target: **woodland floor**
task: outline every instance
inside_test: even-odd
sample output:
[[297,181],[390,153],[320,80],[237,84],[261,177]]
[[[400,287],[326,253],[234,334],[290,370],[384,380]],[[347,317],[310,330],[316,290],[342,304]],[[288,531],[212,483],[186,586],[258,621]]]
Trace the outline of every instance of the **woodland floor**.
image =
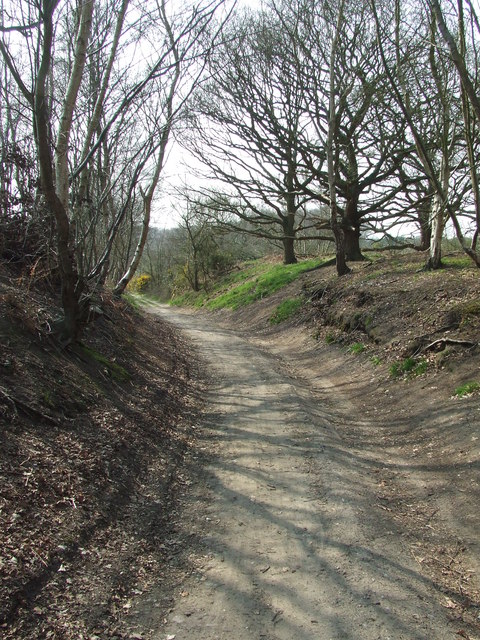
[[[212,396],[218,383],[214,366],[206,360],[200,346],[155,315],[137,315],[119,303],[101,300],[104,311],[84,340],[93,351],[77,348],[65,355],[49,337],[48,319],[53,311],[46,296],[20,289],[7,273],[0,278],[0,537],[0,628],[4,638],[104,639],[234,637],[209,626],[208,601],[200,606],[187,583],[207,581],[218,555],[224,567],[225,554],[209,548],[216,516],[201,510],[212,501],[211,468],[225,454],[222,434],[211,432]],[[331,269],[312,271],[285,291],[235,313],[223,312],[200,321],[225,330],[268,357],[264,368],[284,373],[299,399],[309,389],[305,421],[313,430],[318,420],[331,426],[323,441],[304,451],[315,512],[333,518],[349,512],[351,531],[328,531],[310,538],[325,551],[325,538],[352,534],[342,556],[331,556],[332,570],[345,582],[343,595],[328,594],[333,611],[358,609],[349,626],[318,629],[316,617],[307,631],[297,614],[266,600],[267,585],[249,616],[253,630],[237,637],[288,638],[294,622],[298,638],[480,638],[480,494],[480,395],[457,398],[453,392],[463,383],[480,380],[480,283],[477,270],[454,263],[441,273],[421,273],[418,257],[386,258],[384,264],[358,264],[351,275],[338,280]],[[283,297],[303,294],[306,300],[301,316],[272,328],[267,320]],[[376,563],[392,541],[402,576],[391,580],[397,590],[388,595],[385,566]],[[324,482],[339,477],[343,469],[356,497],[347,509]],[[392,378],[391,367],[412,356],[421,368]],[[302,570],[285,564],[278,573],[302,584]],[[419,584],[414,608],[399,583]],[[331,449],[328,474],[317,453]],[[365,584],[365,577],[374,567],[377,584]],[[228,529],[228,515],[222,515],[222,530]],[[362,601],[352,601],[352,592],[362,593]],[[268,562],[258,572],[269,576]],[[327,439],[335,433],[335,448]],[[203,617],[195,619],[196,606]]]

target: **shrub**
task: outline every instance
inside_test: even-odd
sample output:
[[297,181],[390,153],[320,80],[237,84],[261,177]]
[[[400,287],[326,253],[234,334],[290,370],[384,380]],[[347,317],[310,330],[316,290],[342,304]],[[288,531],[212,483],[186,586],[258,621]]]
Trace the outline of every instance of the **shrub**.
[[418,360],[412,357],[407,357],[406,359],[400,362],[393,363],[390,368],[390,376],[394,378],[399,377],[404,374],[411,374],[415,376],[420,375],[426,372],[428,366],[428,362],[424,359]]
[[416,362],[414,358],[412,357],[407,357],[401,364],[401,370],[403,373],[407,373],[411,371],[415,368]]
[[358,354],[362,353],[365,349],[366,348],[364,344],[362,343],[353,343],[348,349],[349,352],[353,354]]
[[424,359],[419,361],[416,365],[413,370],[413,374],[416,376],[421,375],[426,372],[428,365],[428,361]]
[[460,386],[455,389],[455,395],[460,398],[473,393],[474,392],[480,390],[480,383],[474,381],[470,381]]
[[400,376],[402,372],[401,363],[397,362],[391,365],[389,370],[391,378],[396,378]]
[[131,280],[127,286],[128,290],[135,293],[145,293],[149,288],[151,284],[152,279],[150,275],[146,274],[141,274],[131,279]]

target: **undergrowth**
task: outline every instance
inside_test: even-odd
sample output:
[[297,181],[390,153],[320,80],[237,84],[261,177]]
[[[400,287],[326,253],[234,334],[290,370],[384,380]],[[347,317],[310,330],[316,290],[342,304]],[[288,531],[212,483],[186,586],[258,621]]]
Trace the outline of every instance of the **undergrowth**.
[[287,299],[278,305],[276,309],[269,319],[270,324],[279,324],[285,321],[291,317],[299,310],[303,303],[303,300],[300,298],[295,298],[293,299]]
[[460,386],[455,389],[455,395],[460,398],[471,394],[476,391],[480,390],[480,383],[475,381],[471,381],[464,384]]
[[424,359],[419,360],[412,357],[407,357],[402,361],[398,361],[392,364],[390,368],[390,374],[392,378],[398,378],[405,374],[413,376],[421,375],[425,373],[429,363]]
[[234,310],[248,305],[272,294],[292,282],[304,272],[317,267],[323,262],[317,258],[290,265],[277,264],[272,266],[262,261],[256,261],[248,263],[247,267],[226,277],[208,292],[188,292],[171,300],[172,305],[202,307],[212,310],[227,308]]
[[130,378],[130,374],[123,367],[116,363],[107,359],[107,358],[92,348],[85,345],[81,345],[81,348],[85,355],[101,364],[105,367],[112,379],[118,382],[127,382]]

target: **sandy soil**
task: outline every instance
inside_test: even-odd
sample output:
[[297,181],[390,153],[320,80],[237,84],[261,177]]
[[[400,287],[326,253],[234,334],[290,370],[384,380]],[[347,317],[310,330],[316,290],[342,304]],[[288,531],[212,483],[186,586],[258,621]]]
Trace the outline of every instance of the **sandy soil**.
[[331,346],[318,347],[302,329],[290,331],[287,343],[270,335],[251,337],[223,326],[209,317],[157,306],[154,311],[179,327],[195,344],[207,364],[210,383],[205,413],[199,426],[199,455],[205,455],[209,465],[184,493],[182,514],[175,526],[190,538],[189,573],[166,617],[154,611],[160,592],[136,603],[139,619],[156,629],[151,636],[160,640],[233,639],[307,639],[338,640],[479,638],[478,561],[479,556],[477,514],[472,511],[478,491],[478,448],[475,443],[478,436],[478,400],[464,399],[462,407],[454,406],[454,415],[463,421],[462,437],[470,439],[464,474],[460,466],[442,464],[450,450],[462,446],[448,428],[451,416],[448,401],[442,406],[428,382],[418,392],[413,405],[406,385],[398,384],[392,390],[380,383],[360,361]]

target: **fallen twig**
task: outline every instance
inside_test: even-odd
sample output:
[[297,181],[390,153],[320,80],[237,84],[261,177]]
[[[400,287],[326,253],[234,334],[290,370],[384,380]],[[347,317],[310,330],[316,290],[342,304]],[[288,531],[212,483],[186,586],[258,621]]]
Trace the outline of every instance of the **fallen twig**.
[[430,350],[435,348],[440,345],[445,345],[450,344],[471,347],[475,347],[479,343],[468,340],[462,340],[450,338],[441,338],[432,342],[421,349],[422,352]]

